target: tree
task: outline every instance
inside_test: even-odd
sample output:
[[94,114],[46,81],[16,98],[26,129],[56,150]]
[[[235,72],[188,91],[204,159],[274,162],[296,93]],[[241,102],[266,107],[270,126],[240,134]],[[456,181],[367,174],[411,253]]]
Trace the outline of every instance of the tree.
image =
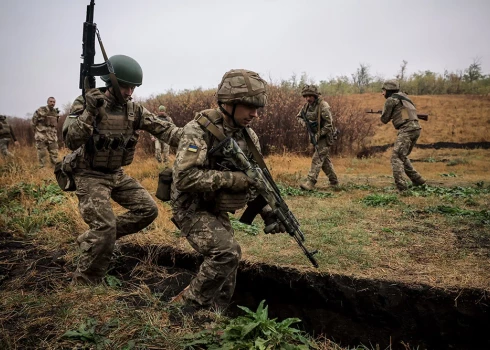
[[466,81],[472,83],[482,78],[483,78],[481,66],[481,58],[474,58],[472,64],[465,70],[464,79]]
[[397,74],[397,79],[399,79],[401,83],[402,82],[404,81],[406,70],[408,62],[405,60],[403,60],[401,65],[400,67],[400,71],[398,75]]
[[365,64],[360,63],[360,66],[354,74],[352,74],[353,83],[358,89],[361,94],[365,91],[365,89],[369,84],[371,80],[371,77],[369,73],[369,66]]

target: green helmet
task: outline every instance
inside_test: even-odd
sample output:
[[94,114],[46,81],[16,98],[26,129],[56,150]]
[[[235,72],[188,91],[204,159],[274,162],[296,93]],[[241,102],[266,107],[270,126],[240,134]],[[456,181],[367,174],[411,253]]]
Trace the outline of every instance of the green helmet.
[[308,96],[315,96],[317,97],[321,95],[321,94],[319,91],[317,86],[310,84],[312,85],[307,85],[303,86],[302,91],[302,95],[303,97]]
[[382,86],[382,89],[387,90],[399,90],[399,85],[398,81],[394,80],[388,80],[384,82]]
[[219,84],[216,95],[218,103],[234,104],[238,104],[240,103],[252,105],[258,108],[263,107],[267,104],[266,82],[256,73],[251,71],[240,69],[235,69],[225,73],[220,84]]
[[160,113],[161,112],[165,112],[166,111],[166,107],[164,105],[160,105],[158,109]]
[[[142,84],[143,74],[142,69],[138,62],[132,58],[128,56],[122,55],[115,55],[109,58],[109,60],[114,68],[114,72],[118,81],[118,82],[130,85],[140,86]],[[106,83],[107,87],[111,85],[111,83],[109,75],[104,75],[100,78]]]

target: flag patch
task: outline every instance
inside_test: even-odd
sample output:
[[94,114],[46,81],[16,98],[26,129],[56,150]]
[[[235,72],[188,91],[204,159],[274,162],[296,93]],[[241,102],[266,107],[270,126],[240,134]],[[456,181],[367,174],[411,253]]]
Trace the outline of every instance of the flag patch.
[[194,153],[197,152],[198,148],[196,145],[192,145],[191,143],[187,149],[187,151],[194,152]]

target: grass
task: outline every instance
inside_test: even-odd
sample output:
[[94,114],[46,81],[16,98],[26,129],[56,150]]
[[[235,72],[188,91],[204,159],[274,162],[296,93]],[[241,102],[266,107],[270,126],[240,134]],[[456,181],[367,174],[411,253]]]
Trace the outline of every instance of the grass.
[[[315,271],[289,235],[264,235],[263,224],[258,218],[251,227],[238,222],[240,212],[232,216],[232,223],[245,260],[251,263],[264,263],[297,269],[304,272],[317,271],[323,274],[336,274],[414,284],[426,284],[447,289],[478,288],[490,291],[490,213],[489,150],[427,150],[415,149],[410,157],[427,160],[413,164],[428,181],[424,186],[412,187],[401,195],[395,189],[389,163],[391,150],[372,158],[334,157],[333,162],[341,183],[337,189],[330,188],[327,177],[321,174],[315,191],[301,191],[298,186],[308,172],[311,159],[288,154],[271,156],[266,159],[289,207],[300,223],[309,249],[318,249],[317,259],[320,267]],[[1,285],[0,300],[0,349],[36,348],[57,349],[80,347],[130,349],[183,349],[187,337],[223,323],[223,317],[218,311],[185,319],[176,326],[170,319],[174,311],[158,295],[151,292],[143,280],[161,278],[162,271],[151,256],[145,261],[139,261],[131,272],[131,282],[108,278],[106,288],[68,287],[67,281],[77,259],[75,237],[88,228],[78,214],[76,194],[61,192],[56,186],[51,168],[37,169],[35,150],[21,147],[15,150],[17,157],[15,162],[0,161],[0,234],[10,234],[18,243],[28,239],[29,245],[14,252],[15,262],[29,261],[46,267],[43,273],[33,268]],[[171,210],[168,204],[157,201],[160,216],[145,231],[122,239],[137,245],[171,246],[186,253],[193,251],[185,239],[180,238],[170,220]],[[156,190],[158,165],[154,157],[138,154],[134,163],[125,170],[153,194]],[[431,113],[430,123],[423,123],[422,144],[435,141],[429,129],[437,126],[444,115],[440,105],[451,102],[451,97],[436,97],[432,100],[416,96],[420,111]],[[458,124],[471,127],[473,120],[458,118],[450,121],[456,126],[442,129],[438,135],[443,138],[454,129],[456,142],[474,141],[476,132],[472,127],[469,133],[473,139],[458,133]],[[34,247],[52,257],[51,264],[57,264],[56,256],[67,263],[53,274],[46,261],[35,255]],[[328,340],[314,339],[319,349],[328,350],[342,348]],[[387,127],[387,135],[376,135],[378,144],[393,142],[394,132]],[[6,278],[5,274],[13,262],[0,259],[0,283]],[[486,103],[479,107],[470,99],[468,109],[479,108],[485,113]],[[116,213],[124,213],[124,208],[114,204]],[[454,103],[461,103],[459,95]]]

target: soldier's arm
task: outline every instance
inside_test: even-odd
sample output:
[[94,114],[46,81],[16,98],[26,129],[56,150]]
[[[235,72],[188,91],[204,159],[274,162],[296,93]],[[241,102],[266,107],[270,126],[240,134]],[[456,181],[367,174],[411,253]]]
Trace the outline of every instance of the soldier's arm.
[[36,110],[33,115],[31,121],[31,126],[35,129],[36,125],[37,126],[38,119],[39,115],[38,117],[38,111],[40,110]]
[[323,101],[323,102],[319,108],[321,108],[321,116],[323,121],[323,125],[320,131],[320,136],[324,136],[331,132],[332,130],[332,116],[329,104],[327,102]]
[[150,112],[144,107],[138,104],[136,107],[137,116],[140,118],[137,120],[138,126],[137,124],[136,129],[140,129],[148,132],[153,135],[158,139],[163,142],[169,144],[170,146],[177,147],[183,131],[183,128],[178,127],[171,122],[164,121],[160,119]]
[[173,180],[177,190],[189,192],[204,192],[215,191],[221,188],[228,188],[232,185],[233,179],[233,174],[229,171],[222,171],[205,169],[204,166],[207,156],[208,146],[204,138],[204,131],[197,122],[191,120],[183,129],[183,134],[180,140],[177,151],[174,165]]
[[68,148],[72,150],[76,150],[87,142],[93,133],[93,121],[95,117],[84,108],[83,97],[79,96],[74,102],[70,110],[70,113],[65,121],[67,123],[66,136],[64,131],[64,140]]
[[394,99],[390,98],[388,98],[385,103],[382,113],[381,117],[380,118],[382,123],[387,124],[392,118],[392,113],[394,108],[396,104]]

